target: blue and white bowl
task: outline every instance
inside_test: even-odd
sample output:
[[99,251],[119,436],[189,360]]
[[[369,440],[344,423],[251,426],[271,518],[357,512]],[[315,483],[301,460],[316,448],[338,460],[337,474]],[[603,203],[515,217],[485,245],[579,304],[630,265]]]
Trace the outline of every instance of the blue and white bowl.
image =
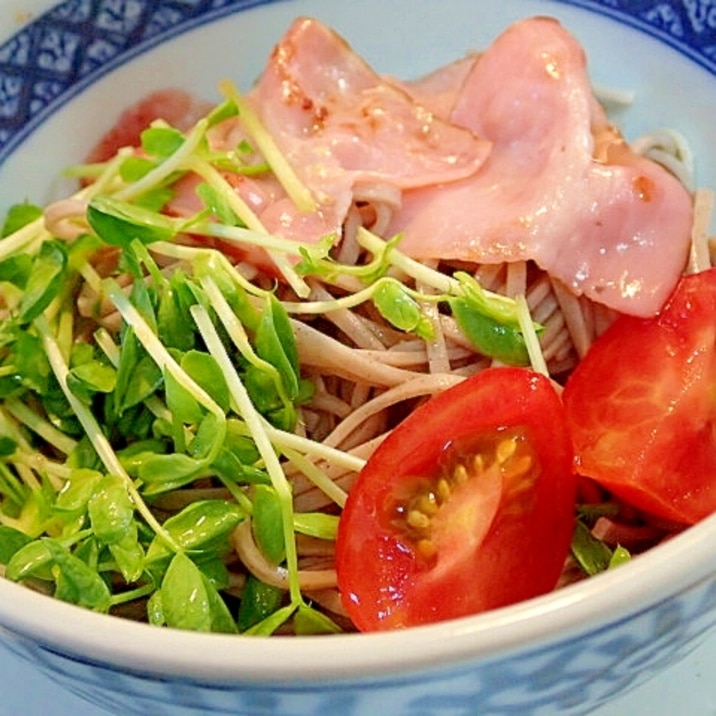
[[[236,716],[307,716],[389,714],[393,716],[582,714],[650,678],[697,647],[716,622],[716,517],[712,517],[622,568],[529,602],[470,618],[396,633],[267,639],[189,633],[155,628],[85,611],[0,580],[0,637],[19,658],[32,661],[60,684],[111,713],[142,716],[229,714]],[[77,161],[113,122],[122,108],[154,89],[180,85],[210,99],[219,80],[228,75],[245,87],[258,74],[273,44],[296,15],[315,15],[340,31],[378,70],[413,77],[488,43],[513,20],[533,14],[556,15],[585,45],[595,83],[633,92],[637,100],[623,118],[623,129],[629,138],[656,126],[678,127],[694,145],[699,185],[716,187],[713,129],[716,112],[716,7],[711,0],[576,0],[568,3],[545,0],[363,0],[359,2],[332,0],[70,0],[57,4],[43,0],[1,0],[0,5],[0,212],[22,198],[42,202],[62,191],[55,178],[62,167]]]

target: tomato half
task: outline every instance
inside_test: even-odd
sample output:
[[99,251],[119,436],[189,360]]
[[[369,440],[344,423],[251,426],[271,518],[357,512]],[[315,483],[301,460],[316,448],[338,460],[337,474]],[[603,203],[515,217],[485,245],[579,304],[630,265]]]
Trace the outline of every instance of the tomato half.
[[548,378],[523,368],[489,368],[425,402],[398,425],[373,454],[352,487],[339,524],[336,552],[338,584],[346,610],[357,628],[363,631],[398,628],[464,616],[530,598],[554,588],[567,555],[574,524],[575,485],[572,452],[560,399]]
[[716,510],[716,268],[682,278],[671,298],[656,317],[649,319],[622,316],[597,340],[567,382],[563,397],[573,440],[579,472],[594,479],[632,505],[660,517],[688,524],[697,521]]

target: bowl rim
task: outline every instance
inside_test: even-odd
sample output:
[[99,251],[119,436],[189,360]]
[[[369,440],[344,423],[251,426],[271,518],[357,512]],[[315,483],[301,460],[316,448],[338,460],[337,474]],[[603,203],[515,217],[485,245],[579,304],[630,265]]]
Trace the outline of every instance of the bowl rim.
[[711,561],[716,527],[715,514],[621,566],[526,602],[455,620],[398,631],[299,637],[277,636],[268,638],[191,632],[152,626],[85,610],[0,578],[0,629],[33,641],[44,648],[78,661],[159,678],[177,678],[206,684],[241,683],[276,685],[378,681],[497,661],[510,656],[521,656],[613,627],[715,577]]

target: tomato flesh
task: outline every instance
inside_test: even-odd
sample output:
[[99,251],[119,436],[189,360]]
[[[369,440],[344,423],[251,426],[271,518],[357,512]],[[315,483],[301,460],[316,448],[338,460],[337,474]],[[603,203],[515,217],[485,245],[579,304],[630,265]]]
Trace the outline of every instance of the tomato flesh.
[[339,525],[336,560],[339,587],[346,610],[357,628],[364,631],[405,627],[459,617],[520,601],[554,589],[568,553],[574,522],[575,479],[572,471],[573,455],[560,399],[548,378],[522,368],[490,368],[429,400],[396,427],[371,457],[352,488]]
[[685,524],[694,523],[716,510],[716,268],[682,278],[671,298],[656,317],[648,319],[621,316],[595,343],[567,382],[563,397],[575,449],[578,472],[592,478],[635,507],[664,519]]

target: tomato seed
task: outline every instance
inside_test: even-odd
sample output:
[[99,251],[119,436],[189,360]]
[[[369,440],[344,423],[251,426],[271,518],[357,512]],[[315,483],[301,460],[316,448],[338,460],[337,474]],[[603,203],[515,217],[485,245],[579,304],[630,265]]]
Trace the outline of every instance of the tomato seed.
[[435,544],[432,540],[428,539],[420,539],[416,546],[417,550],[421,557],[428,560],[433,558],[437,553],[437,548]]
[[514,439],[507,439],[502,441],[497,445],[496,452],[496,458],[499,464],[502,465],[512,458],[515,453],[517,448],[517,444]]
[[436,489],[437,497],[439,504],[441,504],[448,500],[451,494],[451,490],[450,485],[447,479],[442,477],[438,480]]
[[418,530],[427,530],[430,526],[430,517],[423,512],[417,509],[410,509],[407,514],[406,519],[407,524],[411,527]]

